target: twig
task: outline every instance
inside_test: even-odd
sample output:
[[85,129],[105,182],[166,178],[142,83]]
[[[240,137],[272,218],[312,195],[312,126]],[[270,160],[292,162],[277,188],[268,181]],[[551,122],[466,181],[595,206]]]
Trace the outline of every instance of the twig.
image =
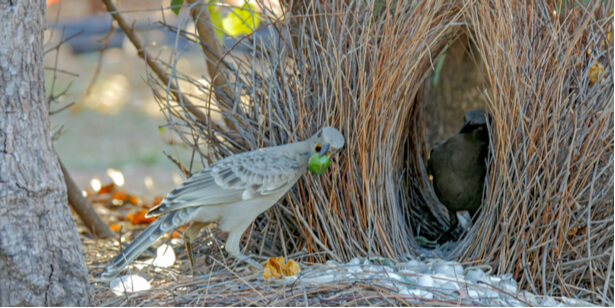
[[91,205],[83,196],[81,191],[73,181],[69,173],[56,153],[63,174],[67,189],[68,201],[90,232],[93,237],[98,238],[111,238],[115,237],[114,233],[111,230],[108,225],[104,223],[96,213]]
[[[169,84],[169,79],[167,75],[163,70],[145,50],[141,42],[133,31],[128,25],[116,7],[111,0],[101,0],[106,7],[107,10],[118,23],[119,26],[136,48],[138,56],[145,60],[147,64],[161,81],[164,84]],[[175,86],[171,85],[171,93],[177,101],[182,101],[186,105],[186,109],[190,111],[203,125],[216,125],[208,120],[207,116],[200,111],[185,95],[178,90]]]
[[192,175],[191,174],[190,171],[185,168],[182,163],[172,156],[165,151],[163,151],[164,154],[174,163],[175,163],[178,168],[183,172],[187,179],[188,178]]
[[[203,0],[187,0],[190,10],[191,15],[195,23],[198,35],[201,41],[201,47],[206,58],[206,62],[209,75],[212,80],[212,84],[216,90],[214,93],[221,110],[232,110],[240,114],[244,112],[239,108],[234,108],[233,103],[237,101],[229,85],[231,85],[221,70],[218,70],[218,65],[222,54],[220,45],[219,45],[207,6],[203,4]],[[231,129],[236,130],[234,123],[225,118],[225,124]]]

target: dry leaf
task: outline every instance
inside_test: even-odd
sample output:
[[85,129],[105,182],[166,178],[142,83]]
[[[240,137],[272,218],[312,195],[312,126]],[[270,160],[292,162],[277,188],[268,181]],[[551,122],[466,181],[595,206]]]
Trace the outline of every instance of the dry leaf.
[[294,276],[298,274],[300,270],[299,264],[298,263],[294,261],[289,259],[288,261],[288,265],[284,266],[282,266],[282,274],[285,276]]
[[263,275],[264,280],[268,280],[272,277],[279,278],[283,275],[284,276],[293,276],[298,274],[300,270],[298,263],[294,261],[289,259],[287,264],[285,261],[283,256],[276,258],[270,258],[267,262],[263,263],[264,268]]
[[172,234],[171,233],[172,238],[178,238],[182,237],[182,233],[187,229],[187,226],[180,226],[182,227],[178,227],[177,230],[181,231],[179,232],[175,230],[174,230]]
[[115,189],[115,185],[112,181],[110,184],[103,186],[98,190],[97,194],[101,194],[110,193],[114,191]]
[[155,220],[157,218],[153,217],[146,218],[145,215],[148,211],[144,209],[141,210],[136,212],[137,213],[127,215],[126,218],[131,221],[132,224],[135,225],[144,223],[149,224]]
[[164,198],[165,197],[156,196],[153,203],[152,207],[154,207],[160,204]]
[[597,82],[601,75],[604,78],[602,79],[606,79],[606,75],[603,75],[604,72],[604,66],[600,63],[596,61],[592,66],[589,71],[588,73],[588,77],[590,80],[590,84],[593,84]]
[[139,203],[139,199],[135,196],[125,193],[125,191],[118,191],[120,192],[116,192],[113,196],[113,199],[121,201],[119,205],[121,205],[125,202],[128,202],[132,204],[136,205]]

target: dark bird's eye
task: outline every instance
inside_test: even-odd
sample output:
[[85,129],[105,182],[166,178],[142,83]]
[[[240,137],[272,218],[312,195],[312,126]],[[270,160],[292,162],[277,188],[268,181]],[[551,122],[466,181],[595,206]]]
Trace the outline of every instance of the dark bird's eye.
[[321,151],[321,147],[320,143],[317,143],[315,147],[315,152],[319,153]]

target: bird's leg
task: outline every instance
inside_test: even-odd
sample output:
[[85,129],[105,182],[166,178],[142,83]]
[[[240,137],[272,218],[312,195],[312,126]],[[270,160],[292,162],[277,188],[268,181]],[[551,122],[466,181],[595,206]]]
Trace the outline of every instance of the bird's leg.
[[249,257],[240,253],[239,243],[243,234],[243,230],[246,228],[240,229],[241,231],[234,230],[229,232],[228,238],[225,244],[225,249],[229,254],[231,256],[237,259],[245,262],[262,271],[263,266]]
[[208,225],[208,223],[198,222],[193,222],[184,232],[183,234],[186,250],[188,253],[189,260],[192,270],[194,276],[195,272],[195,256],[194,258],[192,243],[194,239],[198,235],[200,230],[204,227]]
[[450,226],[448,230],[440,236],[437,240],[438,243],[442,244],[446,242],[450,239],[452,239],[452,234],[455,229],[456,229],[458,222],[458,220],[456,216],[456,211],[449,210],[449,214]]

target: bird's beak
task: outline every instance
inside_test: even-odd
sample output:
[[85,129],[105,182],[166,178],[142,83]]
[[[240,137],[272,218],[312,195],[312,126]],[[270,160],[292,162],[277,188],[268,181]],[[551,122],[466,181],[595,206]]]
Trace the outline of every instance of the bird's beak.
[[460,131],[459,130],[459,134],[469,131],[470,131],[470,121],[468,121],[464,123]]
[[321,157],[325,155],[328,151],[330,147],[330,144],[327,144],[323,146],[322,145],[321,150],[319,154],[319,157]]

